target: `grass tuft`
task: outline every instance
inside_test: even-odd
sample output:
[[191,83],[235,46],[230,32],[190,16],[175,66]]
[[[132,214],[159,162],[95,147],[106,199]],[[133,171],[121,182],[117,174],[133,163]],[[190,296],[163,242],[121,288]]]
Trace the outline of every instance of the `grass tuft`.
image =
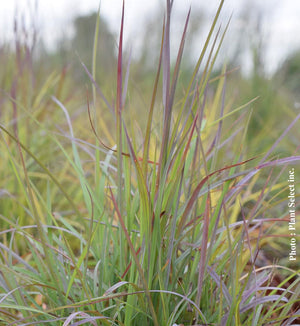
[[[90,84],[84,91],[74,83],[66,70],[45,76],[36,70],[31,43],[17,41],[16,50],[8,61],[13,77],[4,79],[0,131],[0,179],[4,181],[0,187],[0,321],[6,325],[186,325],[261,325],[274,324],[291,325],[300,315],[298,264],[284,267],[284,262],[265,256],[268,248],[279,248],[288,245],[286,199],[287,184],[284,175],[288,169],[296,169],[300,159],[297,150],[281,156],[276,150],[299,121],[300,116],[296,114],[270,146],[255,154],[249,151],[246,137],[252,110],[258,98],[249,97],[241,104],[235,106],[233,98],[227,96],[233,72],[225,65],[216,77],[214,65],[230,23],[223,30],[217,26],[224,1],[221,1],[201,52],[188,81],[182,81],[184,49],[192,17],[190,9],[185,20],[178,50],[173,61],[171,51],[172,0],[166,0],[166,12],[162,27],[160,51],[151,89],[145,95],[148,100],[145,111],[137,105],[138,101],[131,84],[130,68],[133,60],[123,47],[123,37],[125,26],[125,0],[123,4],[114,78],[115,87],[111,87],[113,101],[97,80],[97,45],[99,32],[100,8],[96,19],[91,73],[79,58]],[[106,110],[110,113],[110,120],[106,121]],[[139,114],[133,122],[133,116],[138,109]]]

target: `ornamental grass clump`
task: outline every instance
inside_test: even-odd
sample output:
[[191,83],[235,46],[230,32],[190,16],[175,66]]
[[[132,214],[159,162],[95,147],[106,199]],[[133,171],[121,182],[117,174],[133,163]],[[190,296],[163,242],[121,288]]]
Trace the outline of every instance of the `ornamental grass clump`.
[[[256,99],[251,99],[238,108],[225,98],[227,81],[230,73],[225,64],[220,75],[211,79],[211,73],[229,24],[223,29],[217,26],[224,0],[220,4],[188,84],[178,92],[181,64],[190,17],[190,10],[182,27],[182,36],[174,63],[171,57],[171,26],[173,1],[166,0],[166,12],[162,27],[161,47],[152,90],[144,96],[150,99],[133,120],[146,119],[146,130],[141,130],[129,119],[135,95],[128,96],[130,85],[130,58],[125,62],[123,42],[125,7],[123,3],[118,49],[116,88],[112,100],[103,92],[96,79],[96,54],[100,16],[96,21],[92,72],[81,62],[83,69],[89,78],[92,90],[81,96],[70,89],[63,89],[68,72],[50,74],[42,85],[35,83],[30,91],[19,83],[20,71],[15,72],[15,82],[5,84],[4,111],[1,124],[1,178],[5,181],[0,190],[1,223],[0,264],[0,320],[6,325],[180,325],[291,325],[300,315],[299,300],[300,288],[297,267],[263,262],[263,267],[258,264],[264,244],[269,241],[271,225],[284,223],[285,215],[279,194],[286,189],[286,184],[278,182],[280,175],[299,164],[300,156],[274,157],[273,153],[277,145],[299,120],[298,114],[270,149],[255,157],[248,157],[245,143],[251,107]],[[109,124],[102,119],[104,110],[112,113]],[[84,109],[76,113],[78,96]],[[15,60],[26,64],[26,56],[17,56]],[[62,91],[72,95],[64,96],[66,103],[62,101]],[[256,203],[248,207],[249,198]],[[53,113],[50,117],[43,110]],[[282,212],[274,217],[274,211]]]

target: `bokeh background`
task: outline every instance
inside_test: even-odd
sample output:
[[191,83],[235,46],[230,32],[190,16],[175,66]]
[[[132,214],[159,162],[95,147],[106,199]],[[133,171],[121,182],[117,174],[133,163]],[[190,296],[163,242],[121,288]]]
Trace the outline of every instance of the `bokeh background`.
[[[299,49],[300,45],[300,38],[296,35],[300,28],[299,14],[300,10],[300,2],[296,0],[289,0],[283,1],[277,0],[255,1],[245,0],[227,0],[224,5],[222,17],[228,18],[232,13],[229,36],[231,45],[230,46],[229,55],[234,55],[236,50],[243,52],[243,70],[251,70],[250,55],[248,51],[250,45],[254,46],[259,41],[263,47],[264,53],[263,60],[266,71],[270,74],[274,72],[287,56]],[[102,16],[109,30],[114,34],[118,33],[121,13],[121,0],[100,1],[96,0],[15,0],[11,1],[0,1],[0,24],[1,30],[0,37],[2,42],[13,41],[13,21],[16,16],[22,17],[27,25],[32,25],[32,18],[38,28],[39,36],[43,41],[48,50],[54,50],[62,37],[73,37],[76,31],[73,23],[78,16],[87,16],[96,11],[100,5]],[[127,43],[134,48],[134,53],[140,52],[147,29],[152,28],[155,21],[159,21],[164,12],[165,0],[155,0],[147,2],[132,0],[126,0],[126,23],[125,36]],[[209,25],[218,5],[219,1],[215,0],[209,2],[209,6],[205,1],[188,0],[174,1],[174,13],[178,21],[183,19],[189,7],[192,6],[192,16],[194,23],[196,40],[201,40],[205,35],[205,30]]]
[[[276,0],[259,1],[241,0],[227,0],[224,4],[221,17],[224,26],[231,16],[231,21],[222,50],[218,58],[217,67],[223,64],[226,60],[236,66],[245,77],[251,77],[255,72],[269,79],[280,74],[277,87],[283,87],[296,96],[295,102],[299,102],[299,87],[297,75],[299,64],[300,39],[298,35],[300,28],[300,2],[296,0],[288,0],[284,1]],[[63,64],[70,63],[76,50],[87,65],[90,60],[95,21],[95,14],[100,6],[102,29],[102,61],[107,61],[111,56],[111,51],[116,52],[117,37],[119,29],[122,1],[118,0],[103,1],[93,0],[82,1],[78,0],[15,0],[0,2],[0,44],[10,44],[13,48],[16,37],[15,22],[18,22],[20,35],[22,29],[26,30],[27,38],[33,37],[30,33],[34,34],[34,41],[37,45],[34,52],[55,57]],[[132,59],[142,61],[144,67],[153,65],[153,61],[157,56],[160,41],[161,23],[164,14],[165,0],[156,0],[145,2],[134,0],[126,0],[125,27],[125,42],[127,49],[131,49]],[[204,1],[184,0],[174,2],[173,38],[172,43],[175,51],[179,42],[179,36],[185,18],[190,5],[192,9],[191,25],[189,32],[190,41],[186,50],[186,57],[187,65],[191,64],[197,57],[205,39],[209,27],[219,2],[218,0],[209,1],[209,5]]]

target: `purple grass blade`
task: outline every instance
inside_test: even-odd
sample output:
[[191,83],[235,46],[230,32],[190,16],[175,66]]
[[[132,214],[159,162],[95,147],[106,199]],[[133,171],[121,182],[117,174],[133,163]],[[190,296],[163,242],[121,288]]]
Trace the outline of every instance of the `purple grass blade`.
[[227,76],[226,71],[225,69],[224,79],[224,83],[222,91],[222,98],[221,102],[220,119],[216,136],[216,146],[219,146],[219,142],[220,142],[222,128],[223,122],[223,118],[225,106],[225,102],[226,88]]
[[300,118],[300,114],[298,114],[294,120],[292,122],[286,129],[282,134],[276,141],[272,146],[270,149],[262,159],[260,162],[261,165],[273,151],[277,146],[280,142],[286,135],[296,123],[299,119]]
[[244,312],[253,308],[261,304],[269,302],[278,301],[278,300],[281,301],[288,303],[289,301],[287,298],[281,295],[272,295],[270,296],[269,296],[258,298],[252,302],[244,306],[240,309],[240,313],[244,313]]
[[130,49],[128,61],[126,71],[124,83],[122,98],[122,103],[125,104],[126,97],[128,86],[129,75],[131,62],[132,56],[132,49]]
[[[179,142],[176,146],[178,147],[178,151],[179,151],[182,145],[182,144],[188,135],[189,133],[189,137],[186,144],[185,145],[185,149],[181,159],[182,162],[184,162],[186,158],[188,151],[190,147],[190,144],[192,140],[192,137],[196,128],[196,124],[198,119],[198,115],[196,115],[191,125],[183,136],[181,142]],[[176,155],[174,155],[174,156],[170,161],[170,163],[168,167],[168,170],[169,172],[172,167],[176,158]],[[175,144],[172,145],[175,147]],[[191,132],[190,130],[191,128]]]
[[[96,149],[104,153],[104,154],[108,154],[108,151],[116,151],[113,149],[106,145],[101,141],[101,144],[107,149],[104,149],[101,147],[95,145],[87,141],[83,140],[79,138],[74,137],[74,138],[68,135],[58,126],[56,126],[60,133],[58,132],[53,132],[53,134],[64,137],[70,140],[71,141],[75,142],[84,149],[83,145],[79,145],[82,144],[86,145],[89,147],[93,149]],[[117,159],[113,156],[112,156],[111,160],[115,160]],[[86,152],[91,154],[86,148],[85,150]],[[96,139],[101,140],[100,138],[98,139],[98,138]],[[99,142],[100,144],[100,141]]]
[[171,88],[170,93],[170,103],[169,101],[170,111],[173,105],[175,94],[177,83],[178,78],[180,70],[180,66],[182,58],[185,42],[187,29],[189,22],[191,10],[190,8],[185,23],[184,29],[181,40],[178,53],[174,71],[173,76]]
[[91,317],[84,319],[84,320],[73,323],[72,324],[71,326],[74,326],[85,325],[83,324],[87,325],[91,325],[88,323],[94,323],[92,324],[97,326],[96,320],[100,320],[107,319],[109,318],[102,316],[98,316],[100,317]]
[[[117,67],[117,84],[116,107],[115,111],[116,123],[116,128],[117,150],[117,201],[120,211],[123,212],[123,194],[122,190],[123,174],[123,162],[122,151],[123,147],[122,136],[122,115],[123,103],[122,98],[123,76],[123,41],[124,19],[125,1],[123,0],[121,22],[119,40],[118,58]],[[121,242],[121,246],[123,245]]]
[[[46,320],[32,321],[33,322],[18,324],[24,326],[28,326],[44,324],[49,324],[55,322],[62,321],[66,319],[66,317],[59,317],[61,318],[56,317],[56,318]],[[15,325],[15,323],[13,324],[9,324],[11,325]]]
[[249,159],[247,160],[242,162],[227,166],[211,173],[207,175],[198,183],[186,205],[180,221],[179,220],[178,230],[177,230],[179,235],[182,231],[185,225],[188,215],[190,212],[194,204],[198,198],[201,190],[206,182],[214,175],[232,168],[235,167],[245,164],[254,159]]
[[169,130],[170,120],[171,116],[170,111],[170,67],[171,63],[170,54],[170,29],[171,9],[171,5],[170,0],[167,0],[167,16],[166,20],[165,33],[163,41],[163,54],[162,58],[163,70],[163,105],[164,109],[163,120],[163,129],[161,149],[159,159],[158,173],[157,186],[158,187],[161,174],[163,168],[165,164],[168,150]]
[[161,46],[159,59],[157,71],[154,84],[149,112],[147,122],[147,126],[145,136],[144,144],[143,165],[143,169],[144,175],[147,175],[147,161],[149,157],[150,137],[153,118],[154,107],[157,93],[158,86],[160,75],[162,63],[163,49],[163,43],[165,32],[165,23],[164,21],[163,28]]
[[[243,127],[238,128],[235,132],[234,132],[225,140],[215,148],[216,150],[219,149],[223,148],[227,143],[231,142],[236,135],[242,131],[243,131]],[[206,159],[207,161],[214,155],[214,151],[210,151],[212,150],[212,146],[211,149],[206,152],[210,154],[208,154]]]
[[[179,297],[183,299],[189,303],[194,307],[196,312],[201,316],[203,322],[207,324],[208,322],[204,314],[196,303],[190,299],[186,296],[183,295],[176,292],[165,290],[149,290],[150,293],[160,293],[171,294]],[[135,293],[144,293],[140,291],[139,291]]]
[[123,109],[122,94],[123,74],[123,66],[122,68],[123,62],[123,40],[124,20],[124,11],[125,1],[123,1],[122,12],[121,25],[120,29],[119,44],[118,59],[117,80],[117,98],[116,115],[121,115],[122,107]]
[[174,244],[176,229],[176,224],[178,215],[178,211],[180,199],[182,188],[184,173],[184,165],[181,172],[180,185],[179,183],[178,196],[176,202],[176,206],[174,215],[172,223],[171,232],[169,243],[169,246],[167,256],[168,265],[167,268],[167,276],[165,280],[165,287],[167,288],[169,281],[170,274],[171,270],[172,256],[173,256]]
[[[81,239],[83,238],[81,237],[75,233],[67,229],[60,227],[56,226],[44,225],[41,227],[46,228],[53,229],[62,231],[68,233],[81,240],[85,243],[85,240]],[[37,225],[27,225],[29,226],[24,226],[17,228],[11,228],[0,232],[0,235],[11,232],[20,232],[21,234],[20,230],[33,228],[37,228]]]
[[273,161],[268,162],[260,164],[255,168],[257,169],[261,169],[267,167],[278,166],[293,163],[295,163],[300,160],[300,156],[289,156],[291,157],[287,157]]
[[300,318],[300,309],[298,309],[298,310],[294,312],[292,317],[291,317],[282,324],[282,326],[289,326],[293,325],[295,326],[299,326],[299,324],[293,324],[294,321]]
[[[36,325],[45,324],[49,324],[60,321],[66,320],[66,317],[61,317],[59,318],[55,318],[46,320],[34,321],[27,323],[23,323],[19,325],[26,326]],[[94,325],[98,325],[93,323],[95,322],[93,321],[107,319],[109,318],[102,316],[98,316],[100,317],[90,317],[85,319],[71,324],[71,326],[75,326],[82,325],[86,324],[87,325],[91,325],[86,323],[91,323]],[[10,325],[12,325],[11,323]]]
[[29,270],[33,273],[36,274],[38,274],[38,272],[32,267],[23,259],[17,254],[9,248],[5,246],[5,245],[0,242],[0,248],[1,248],[7,252],[20,263],[22,264]]
[[165,109],[164,115],[164,119],[165,121],[168,114],[169,95],[170,89],[170,29],[171,9],[170,0],[167,0],[167,14],[165,32],[165,36],[163,42],[163,97],[164,111]]
[[114,110],[113,108],[108,101],[105,96],[101,89],[97,83],[94,79],[92,75],[87,68],[83,62],[79,59],[85,71],[89,77],[96,89],[102,99],[106,105],[113,115],[114,115]]
[[208,265],[207,268],[207,270],[210,275],[215,282],[218,286],[218,287],[222,287],[222,291],[225,298],[227,302],[229,307],[231,306],[232,300],[232,299],[228,290],[225,284],[221,279],[219,275],[214,271],[212,267]]
[[118,282],[105,291],[104,296],[106,296],[110,294],[122,286],[126,284],[130,284],[129,283],[125,281],[121,281],[119,282]]
[[[273,296],[269,296],[258,298],[252,302],[240,308],[240,314],[244,313],[249,310],[255,308],[260,305],[265,303],[277,301],[279,300],[284,302],[288,302],[288,299],[279,295],[271,295]],[[223,326],[227,325],[227,320],[229,316],[229,313],[228,313],[222,318],[220,325]]]
[[[25,287],[25,285],[21,285],[11,290],[7,290],[7,293],[4,295],[3,296],[0,301],[0,304],[5,301],[5,299],[11,296],[14,292],[18,291],[23,288]],[[0,282],[2,288],[7,289],[6,286],[6,284],[2,284],[2,282]],[[15,303],[16,304],[17,304],[16,299],[12,296],[11,298]],[[2,279],[1,275],[0,276]]]
[[[201,253],[201,254],[199,266],[198,283],[197,296],[196,302],[199,307],[200,304],[201,297],[203,285],[206,267],[207,247],[208,241],[209,219],[210,210],[211,206],[210,197],[210,193],[207,194],[207,196],[204,217],[202,234]],[[196,322],[198,318],[198,315],[196,315]]]
[[73,139],[74,138],[74,134],[71,120],[70,116],[67,110],[63,104],[54,96],[51,96],[51,97],[54,102],[55,103],[62,109],[65,115],[69,129],[70,133],[70,135]]
[[240,209],[242,217],[244,229],[244,231],[246,235],[246,240],[250,254],[250,261],[252,265],[254,276],[256,282],[256,276],[254,262],[254,257],[252,249],[250,240],[249,231],[248,227],[249,223],[250,222],[246,221],[246,217],[244,211],[244,209],[241,202],[239,202],[240,206]]
[[270,167],[283,165],[287,164],[296,163],[300,161],[300,156],[290,156],[292,157],[288,157],[260,164],[253,170],[248,173],[242,180],[238,182],[236,186],[230,191],[228,193],[226,196],[226,201],[228,201],[234,194],[242,189],[244,185],[246,185],[251,178],[261,169],[266,167]]
[[[91,316],[86,313],[81,311],[79,311],[72,313],[65,321],[62,326],[67,326],[75,319],[76,319],[80,317],[87,317],[91,320],[89,320],[93,325],[97,326],[97,323],[89,318],[91,318]],[[80,324],[76,323],[72,323],[73,326],[76,324],[77,325],[81,325],[81,322]]]
[[[216,220],[215,223],[212,234],[210,238],[210,239],[207,256],[210,257],[213,250],[213,246],[216,239],[218,228],[219,222],[221,217],[222,209],[220,208],[217,214]],[[224,201],[222,201],[222,203],[220,207],[224,207]],[[214,215],[216,210],[216,208],[212,214],[213,217]]]
[[[178,132],[177,133],[175,141],[171,144],[172,146],[171,150],[172,149],[173,151],[175,147],[177,147],[183,133],[186,128],[186,126],[191,117],[191,115],[194,119],[194,115],[192,111],[192,108],[194,104],[198,94],[198,89],[197,91],[198,85],[199,84],[196,84],[192,99],[188,108],[188,112],[187,113],[184,121],[182,124],[180,131]],[[182,114],[179,118],[178,116],[179,121],[177,122],[180,122],[182,117]],[[187,103],[185,103],[184,106],[185,109]],[[196,125],[196,130],[198,130],[198,128]],[[173,132],[175,132],[175,127],[174,130]],[[205,102],[205,99],[204,100]]]
[[[294,292],[290,290],[288,290],[284,288],[277,287],[271,286],[268,286],[264,287],[257,287],[254,289],[248,290],[245,294],[245,299],[243,294],[243,300],[240,302],[242,303],[246,301],[254,292],[261,291],[268,291],[272,290],[285,292],[285,293],[294,294]],[[247,294],[247,299],[246,297]]]

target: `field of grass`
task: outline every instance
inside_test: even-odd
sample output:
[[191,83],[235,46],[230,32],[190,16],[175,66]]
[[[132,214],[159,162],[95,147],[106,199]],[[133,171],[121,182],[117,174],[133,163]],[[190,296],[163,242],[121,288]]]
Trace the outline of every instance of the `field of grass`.
[[[107,84],[101,87],[96,78],[97,66],[96,53],[99,28],[99,17],[95,25],[94,53],[90,71],[80,58],[77,62],[89,82],[80,84],[73,78],[72,67],[59,68],[46,65],[33,57],[34,40],[16,38],[15,52],[5,46],[1,46],[0,156],[0,325],[153,325],[157,326],[194,325],[298,325],[300,318],[300,277],[299,254],[291,261],[290,209],[296,212],[299,195],[295,192],[295,205],[290,199],[289,175],[295,175],[294,185],[299,184],[299,118],[286,99],[273,89],[271,81],[260,79],[249,81],[238,79],[236,71],[225,66],[216,74],[213,67],[228,27],[219,28],[219,16],[223,3],[219,7],[203,48],[187,80],[181,69],[190,14],[183,23],[181,42],[173,64],[170,51],[171,0],[167,0],[165,20],[162,25],[160,54],[151,76],[151,88],[139,93],[137,85],[149,85],[130,76],[131,61],[123,48],[124,8],[120,25],[117,61],[113,77],[107,75]],[[296,233],[300,228],[299,221],[295,225]]]

